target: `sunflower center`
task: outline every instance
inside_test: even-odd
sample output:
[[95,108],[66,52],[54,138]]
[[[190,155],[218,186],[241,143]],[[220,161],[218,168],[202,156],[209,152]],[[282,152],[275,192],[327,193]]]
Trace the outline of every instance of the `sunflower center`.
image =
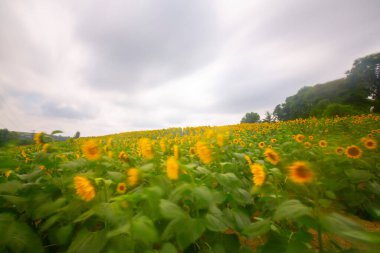
[[306,167],[302,166],[301,166],[297,168],[297,175],[302,178],[306,178],[309,177],[310,173],[308,169]]
[[97,147],[91,147],[89,148],[88,149],[88,153],[92,155],[96,155],[97,153]]
[[357,148],[353,147],[348,149],[348,153],[352,156],[358,156],[359,154],[359,150]]

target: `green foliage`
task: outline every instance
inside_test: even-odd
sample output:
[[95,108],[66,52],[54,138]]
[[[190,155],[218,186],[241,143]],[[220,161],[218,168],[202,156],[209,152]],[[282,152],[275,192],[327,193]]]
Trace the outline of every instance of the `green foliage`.
[[[23,147],[7,146],[0,149],[0,232],[0,252],[150,252],[154,253],[195,252],[221,253],[234,252],[376,252],[380,245],[379,234],[368,231],[354,220],[367,219],[367,223],[380,219],[380,181],[378,156],[380,136],[378,123],[380,118],[377,114],[330,118],[297,120],[284,122],[249,124],[219,127],[204,127],[132,132],[103,137],[71,139],[65,142],[51,142],[48,149],[36,144]],[[147,148],[153,153],[153,157],[144,157],[143,147],[139,146],[140,138],[149,138],[151,145]],[[276,165],[268,157],[266,149],[270,144],[280,158]],[[344,153],[347,147],[357,147],[362,152],[353,158]],[[176,162],[178,166],[168,167],[168,160],[178,149]],[[204,163],[200,156],[206,149],[210,152],[211,162]],[[346,251],[334,238],[345,239],[351,243]],[[295,176],[289,167],[296,163],[304,164]],[[168,177],[169,169],[178,169],[178,178]],[[84,151],[92,143],[90,154],[99,153],[95,160]],[[308,169],[312,172],[310,181],[304,182],[295,180],[308,176]],[[320,140],[325,140],[327,146],[319,145]],[[119,159],[121,151],[128,158]],[[262,174],[258,167],[251,164],[262,165]],[[203,144],[201,150],[197,144],[200,140]],[[343,149],[343,153],[336,152],[338,147]],[[368,146],[367,140],[373,141],[372,145]],[[262,185],[256,181],[262,177]],[[131,171],[138,174],[135,179]]]
[[[325,115],[325,111],[333,110],[326,107],[331,104],[338,104],[350,106],[345,108],[335,109],[345,115],[351,115],[363,113],[368,113],[371,106],[375,106],[374,112],[380,112],[379,92],[380,88],[380,52],[355,60],[352,69],[347,72],[347,78],[340,79],[321,84],[301,88],[295,95],[286,98],[285,102],[276,106],[272,114],[279,120],[289,120],[299,118],[306,118],[312,116],[320,117]],[[336,116],[329,114],[327,111],[328,116]]]
[[330,104],[325,108],[323,112],[323,116],[328,117],[333,117],[338,116],[342,117],[343,116],[348,116],[350,115],[361,114],[357,111],[356,111],[354,107],[349,105],[345,105],[333,103],[331,104]]
[[251,113],[246,113],[244,117],[242,119],[240,123],[255,123],[260,121],[260,115],[254,112],[249,112]]

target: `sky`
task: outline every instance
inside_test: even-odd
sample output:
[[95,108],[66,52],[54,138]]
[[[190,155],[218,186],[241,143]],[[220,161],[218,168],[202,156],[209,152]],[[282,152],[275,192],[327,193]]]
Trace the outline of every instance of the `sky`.
[[45,0],[0,0],[0,127],[15,131],[32,132],[62,130],[64,136],[73,136],[77,130],[84,136],[95,136],[129,131],[205,125],[226,125],[239,123],[246,112],[257,112],[263,117],[266,111],[272,112],[276,105],[284,102],[287,97],[295,94],[300,88],[342,78],[351,67],[355,59],[380,51],[380,1],[376,0],[261,0],[234,1],[222,0],[195,0],[189,1],[171,0],[131,1],[69,0],[65,1]]

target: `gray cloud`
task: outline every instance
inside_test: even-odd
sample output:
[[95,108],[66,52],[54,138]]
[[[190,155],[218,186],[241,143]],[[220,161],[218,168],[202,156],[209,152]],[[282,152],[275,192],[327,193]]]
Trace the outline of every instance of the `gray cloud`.
[[88,46],[93,54],[93,62],[88,66],[86,74],[88,82],[91,86],[99,88],[120,90],[125,92],[159,85],[166,81],[188,74],[213,60],[218,52],[218,21],[213,6],[202,1],[182,2],[171,0],[163,1],[147,1],[143,3],[135,2],[116,1],[111,5],[104,6],[102,1],[91,2],[91,4],[81,16],[77,33]]
[[59,118],[76,119],[86,120],[89,119],[94,118],[95,114],[95,113],[92,108],[86,108],[86,106],[83,106],[79,107],[75,105],[58,104],[54,102],[49,102],[41,105],[41,110],[42,116],[49,117]]
[[66,132],[74,132],[80,130],[83,136],[134,130],[192,125],[236,124],[247,111],[255,111],[262,113],[273,108],[302,87],[325,82],[343,77],[355,59],[380,50],[378,29],[380,25],[380,2],[376,0],[347,0],[317,1],[311,0],[269,1],[186,1],[167,0],[159,1],[67,1],[41,0],[19,1],[5,0],[0,2],[0,104],[1,126],[13,129],[34,129],[48,132],[59,128]]

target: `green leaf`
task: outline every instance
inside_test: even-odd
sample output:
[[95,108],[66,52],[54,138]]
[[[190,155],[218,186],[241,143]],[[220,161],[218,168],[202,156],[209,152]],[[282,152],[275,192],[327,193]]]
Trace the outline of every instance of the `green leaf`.
[[0,192],[1,194],[4,193],[14,194],[15,193],[22,188],[22,184],[20,182],[16,181],[9,181],[0,184]]
[[373,178],[373,174],[366,170],[352,169],[348,170],[346,170],[345,173],[350,179],[353,183],[356,183],[365,182]]
[[159,208],[160,206],[160,211],[163,217],[167,219],[174,219],[183,218],[187,216],[187,215],[179,206],[172,202],[161,198]]
[[199,186],[201,187],[196,187],[193,191],[193,195],[195,199],[195,203],[197,208],[200,209],[205,209],[209,208],[210,204],[212,204],[213,200],[213,198],[212,194],[208,188],[204,186]]
[[380,233],[373,233],[365,231],[359,224],[348,218],[336,213],[333,213],[328,215],[323,216],[320,221],[323,228],[330,232],[334,233],[343,237],[347,239],[351,242],[361,242],[379,244],[380,242]]
[[70,239],[74,230],[74,226],[71,224],[67,224],[69,225],[63,226],[58,229],[57,230],[55,234],[56,240],[59,245],[65,245],[69,243],[70,241]]
[[31,253],[35,252],[40,253],[38,252],[43,252],[43,248],[41,242],[39,238],[27,224],[18,221],[10,214],[4,213],[0,213],[0,231],[2,231],[2,235],[0,237],[0,242],[1,248],[6,247],[9,249],[9,252],[20,252]]
[[336,196],[334,192],[330,191],[326,191],[325,193],[327,197],[333,200],[337,199],[336,198]]
[[270,220],[263,220],[252,223],[246,227],[243,231],[243,234],[251,238],[255,237],[260,236],[267,233],[270,229],[271,224]]
[[63,131],[59,130],[55,130],[51,132],[51,136],[52,135],[63,133]]
[[66,203],[66,199],[64,198],[60,198],[52,202],[48,201],[47,203],[43,204],[36,209],[33,214],[34,219],[39,219],[47,217],[54,213],[58,211],[60,207],[61,207]]
[[277,220],[288,219],[295,219],[302,216],[307,215],[311,215],[311,208],[308,207],[303,204],[298,200],[294,199],[295,200],[289,200],[282,203],[276,210],[274,216],[274,218],[277,222]]
[[175,248],[173,244],[169,243],[165,243],[162,247],[160,251],[158,252],[161,253],[176,253],[178,252],[176,248]]
[[150,243],[154,243],[158,241],[158,234],[156,229],[152,221],[152,220],[145,216],[139,216],[141,217],[137,217],[132,220],[131,233],[134,239],[142,241],[145,243],[149,244]]
[[195,242],[203,233],[205,229],[205,225],[204,224],[203,219],[199,219],[189,218],[183,220],[182,229],[179,231],[177,231],[176,236],[177,242],[180,248],[184,250],[185,249],[191,244]]
[[209,213],[205,215],[206,224],[207,228],[212,231],[217,232],[223,232],[227,229],[227,225],[224,222],[222,217],[218,216]]
[[235,174],[231,173],[226,173],[224,174],[216,174],[216,178],[219,183],[223,186],[230,189],[233,189],[239,186],[240,185],[240,181],[236,176]]
[[69,248],[67,252],[70,253],[89,253],[87,252],[96,253],[101,252],[104,247],[105,246],[107,241],[106,238],[106,232],[104,229],[99,231],[93,232],[91,232],[86,229],[81,229],[76,235]]

